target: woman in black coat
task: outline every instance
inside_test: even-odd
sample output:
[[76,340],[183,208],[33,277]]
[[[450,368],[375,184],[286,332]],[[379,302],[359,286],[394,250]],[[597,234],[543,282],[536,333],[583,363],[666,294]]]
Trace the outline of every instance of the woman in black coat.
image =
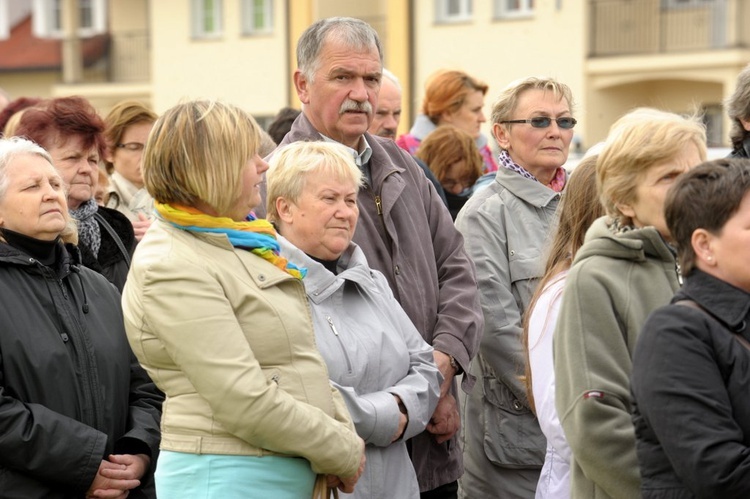
[[725,159],[702,164],[680,178],[670,192],[666,204],[666,221],[678,247],[678,255],[685,279],[683,288],[678,291],[670,304],[654,311],[645,324],[634,353],[632,374],[633,412],[644,498],[750,498],[750,342],[750,187],[750,160]]
[[25,138],[0,139],[0,497],[9,498],[154,497],[150,479],[158,451],[161,396],[133,356],[125,336],[119,292],[101,275],[82,266],[76,245],[76,231],[68,212],[63,181],[45,150]]

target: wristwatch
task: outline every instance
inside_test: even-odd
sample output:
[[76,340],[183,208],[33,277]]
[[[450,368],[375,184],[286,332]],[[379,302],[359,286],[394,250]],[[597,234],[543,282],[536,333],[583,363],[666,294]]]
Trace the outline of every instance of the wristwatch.
[[456,375],[460,374],[461,372],[461,368],[460,366],[452,355],[448,355],[449,359],[450,365],[454,370]]

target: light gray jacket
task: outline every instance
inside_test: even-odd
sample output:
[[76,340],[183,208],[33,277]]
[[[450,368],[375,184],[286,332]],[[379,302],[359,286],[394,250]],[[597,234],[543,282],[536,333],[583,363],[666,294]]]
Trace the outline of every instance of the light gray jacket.
[[[495,181],[471,197],[457,217],[456,226],[464,236],[466,250],[476,265],[478,284],[485,323],[479,354],[472,364],[472,373],[482,382],[480,390],[474,390],[467,402],[465,422],[465,453],[472,453],[472,459],[465,458],[468,476],[470,461],[482,469],[471,470],[471,476],[481,476],[492,484],[495,467],[518,469],[541,469],[545,453],[546,441],[533,414],[529,408],[522,377],[524,361],[521,338],[522,316],[533,294],[538,279],[543,272],[546,241],[555,223],[560,194],[536,181],[504,168],[499,168]],[[503,484],[497,483],[498,491],[506,490]]]
[[[433,361],[433,349],[423,339],[394,297],[384,276],[376,270],[371,270],[361,249],[354,242],[340,258],[337,276],[295,247],[283,237],[279,237],[282,255],[294,263],[309,269],[303,281],[311,307],[317,345],[328,367],[331,381],[341,393],[350,412],[358,433],[367,443],[366,452],[367,464],[352,496],[359,498],[419,498],[419,488],[416,475],[408,454],[405,440],[423,432],[437,404],[442,378]],[[390,443],[397,430],[400,414],[394,395],[399,396],[407,410],[409,421],[403,437],[395,443]]]

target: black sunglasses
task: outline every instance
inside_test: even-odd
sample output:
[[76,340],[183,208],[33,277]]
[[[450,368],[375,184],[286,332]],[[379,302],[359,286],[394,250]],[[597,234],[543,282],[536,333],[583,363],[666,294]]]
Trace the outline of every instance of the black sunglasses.
[[533,117],[533,118],[522,120],[513,120],[501,121],[500,123],[506,124],[523,123],[528,123],[535,128],[546,128],[550,126],[553,119],[561,129],[572,129],[577,124],[577,120],[571,117],[552,118],[548,117]]

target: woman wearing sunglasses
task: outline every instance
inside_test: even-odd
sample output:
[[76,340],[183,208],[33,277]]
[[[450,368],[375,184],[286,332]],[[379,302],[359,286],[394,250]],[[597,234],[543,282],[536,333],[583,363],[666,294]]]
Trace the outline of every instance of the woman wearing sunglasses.
[[527,400],[523,378],[522,317],[534,292],[536,282],[544,270],[544,245],[556,218],[555,212],[568,176],[562,166],[566,162],[576,120],[572,117],[572,95],[568,86],[551,79],[528,78],[506,88],[494,105],[492,113],[493,134],[501,150],[497,175],[490,185],[473,195],[456,218],[456,226],[463,233],[467,250],[475,263],[485,325],[480,351],[471,366],[472,373],[481,381],[464,402],[463,415],[466,429],[464,455],[465,473],[460,482],[465,497],[520,497],[533,498],[545,454],[546,442]]

